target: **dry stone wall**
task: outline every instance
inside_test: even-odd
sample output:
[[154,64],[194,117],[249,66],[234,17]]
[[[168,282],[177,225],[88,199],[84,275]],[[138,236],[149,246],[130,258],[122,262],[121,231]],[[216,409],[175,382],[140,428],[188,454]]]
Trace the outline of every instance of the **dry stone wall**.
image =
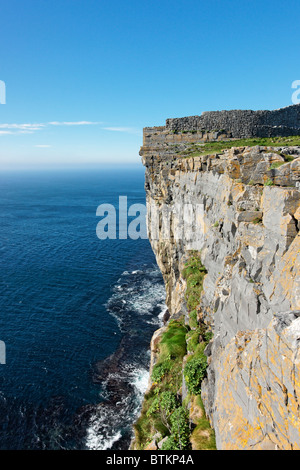
[[294,105],[284,108],[271,111],[263,110],[259,111],[247,110],[214,111],[210,112],[205,112],[200,116],[193,116],[189,117],[166,119],[166,129],[171,132],[196,131],[224,131],[229,134],[234,138],[283,136],[300,135],[300,105]]

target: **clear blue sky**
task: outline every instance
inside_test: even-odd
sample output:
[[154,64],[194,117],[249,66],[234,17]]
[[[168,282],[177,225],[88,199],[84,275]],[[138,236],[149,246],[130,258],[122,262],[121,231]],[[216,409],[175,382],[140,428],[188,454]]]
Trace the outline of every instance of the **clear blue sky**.
[[204,111],[227,109],[273,109],[290,105],[292,92],[291,85],[294,80],[300,80],[299,37],[300,1],[296,0],[281,1],[275,0],[205,0],[2,0],[0,7],[1,22],[0,39],[0,79],[6,83],[6,104],[0,104],[0,169],[22,169],[97,165],[103,163],[140,163],[139,148],[142,143],[142,128],[146,126],[163,125],[166,118],[200,114]]

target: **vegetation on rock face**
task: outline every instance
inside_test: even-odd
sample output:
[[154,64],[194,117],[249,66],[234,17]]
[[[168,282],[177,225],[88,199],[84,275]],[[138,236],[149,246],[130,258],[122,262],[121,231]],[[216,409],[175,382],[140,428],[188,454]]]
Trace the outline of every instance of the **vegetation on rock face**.
[[[157,345],[156,358],[156,363],[152,371],[152,387],[145,396],[140,416],[134,426],[135,434],[134,447],[138,449],[157,448],[158,443],[161,450],[185,450],[193,448],[202,449],[215,449],[214,434],[205,415],[200,395],[201,389],[201,383],[206,373],[207,359],[203,351],[211,338],[211,332],[208,332],[204,324],[198,322],[198,311],[203,282],[206,271],[200,260],[199,252],[191,252],[182,274],[187,283],[186,300],[190,311],[189,318],[189,325],[185,324],[184,316],[177,320],[171,320],[163,333]],[[188,397],[182,402],[181,390],[183,373],[189,393]],[[191,420],[191,402],[197,403],[192,409],[199,409],[195,417]],[[184,358],[186,359],[184,367]]]
[[190,440],[193,450],[216,450],[215,434],[211,427],[209,422],[205,415],[205,411],[200,394],[192,398],[191,403],[191,409],[190,414],[195,424],[195,426],[191,433]]
[[264,186],[273,186],[274,184],[274,182],[269,178],[265,181]]
[[198,252],[192,251],[188,260],[182,272],[182,277],[187,281],[187,286],[185,296],[188,308],[191,313],[198,307],[200,300],[201,293],[203,289],[203,283],[204,277],[207,271],[201,262]]
[[193,354],[188,357],[188,360],[184,369],[184,374],[187,386],[189,393],[193,395],[197,395],[201,393],[201,381],[205,378],[206,374],[207,363],[207,359],[203,351],[207,343],[203,342],[198,345],[196,350]]
[[[205,415],[204,409],[201,398],[201,383],[206,376],[207,362],[207,358],[204,352],[207,345],[212,338],[212,334],[198,316],[200,298],[203,288],[203,281],[207,272],[201,261],[200,253],[196,251],[191,251],[188,259],[182,272],[182,276],[186,281],[187,285],[186,292],[186,300],[189,311],[189,322],[190,330],[186,337],[188,354],[183,372],[185,381],[189,394],[186,400],[190,403],[190,420],[195,424],[191,431],[190,440],[193,449],[202,450],[211,449],[215,449],[215,439],[214,432],[210,426],[209,422]],[[199,410],[195,415],[195,409]]]
[[170,415],[171,429],[170,428],[171,433],[168,437],[166,441],[162,445],[162,450],[179,450],[190,449],[191,446],[190,441],[189,412],[182,406],[178,406],[180,407],[175,408],[172,414]]
[[280,167],[286,163],[285,161],[283,162],[275,162],[271,164],[270,169],[273,170],[271,169],[276,169]]
[[157,362],[153,369],[151,378],[153,384],[149,392],[145,396],[142,411],[140,417],[135,425],[135,441],[137,449],[145,449],[152,439],[155,434],[159,433],[161,439],[168,437],[164,444],[164,448],[171,448],[182,450],[189,448],[189,424],[188,417],[182,407],[180,397],[180,391],[182,379],[182,366],[183,358],[186,354],[186,337],[187,329],[184,323],[184,318],[177,320],[171,320],[161,338],[157,347]]

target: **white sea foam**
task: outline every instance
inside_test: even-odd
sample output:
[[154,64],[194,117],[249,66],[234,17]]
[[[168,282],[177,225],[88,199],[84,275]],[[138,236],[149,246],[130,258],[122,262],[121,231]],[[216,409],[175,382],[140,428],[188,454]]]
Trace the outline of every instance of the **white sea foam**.
[[100,430],[103,424],[99,418],[99,421],[96,421],[92,424],[90,426],[87,431],[86,445],[89,450],[107,450],[111,449],[112,445],[116,442],[121,438],[121,432],[117,431],[115,434],[104,437]]
[[152,308],[161,302],[165,295],[165,290],[163,285],[154,284],[147,280],[142,282],[138,293],[130,299],[128,301],[131,307],[136,313],[141,314],[147,314],[151,312]]
[[86,435],[86,439],[85,443],[88,450],[108,450],[112,448],[113,444],[123,437],[120,427],[120,422],[126,421],[126,415],[128,408],[128,402],[131,397],[124,397],[121,401],[116,404],[115,408],[103,406],[99,406],[90,420]]
[[165,288],[162,282],[160,272],[157,266],[153,266],[144,270],[135,270],[131,272],[125,271],[122,274],[122,279],[120,278],[114,288],[114,292],[108,301],[106,305],[109,312],[118,322],[118,326],[122,329],[124,313],[134,313],[145,317],[153,316],[153,309],[158,307],[160,311],[159,315],[145,320],[148,324],[155,325],[161,325],[164,314],[166,310],[165,301]]
[[[109,374],[109,378],[101,383],[101,396],[109,400],[110,391],[107,385],[111,379],[129,384],[133,387],[133,391],[126,397],[120,397],[114,408],[103,406],[99,407],[90,421],[86,436],[86,445],[89,450],[110,450],[118,440],[122,440],[128,431],[128,427],[136,420],[141,408],[144,395],[147,390],[149,381],[148,361],[145,354],[150,355],[150,351],[144,351],[142,358],[134,355],[133,359],[129,354],[129,363],[123,364],[118,372]],[[139,322],[145,322],[157,326],[161,326],[164,314],[167,308],[165,304],[165,288],[162,281],[161,274],[157,266],[152,266],[143,270],[124,271],[115,286],[112,295],[106,305],[107,310],[117,321],[120,329],[125,331],[129,328],[134,328],[139,315]]]
[[149,371],[143,368],[139,369],[137,367],[132,373],[132,379],[131,384],[133,385],[140,396],[144,396],[148,386],[149,376]]
[[163,318],[165,314],[168,309],[165,303],[161,305],[162,310],[161,311],[159,315],[158,316],[159,320],[162,322],[163,322]]
[[132,365],[128,365],[122,370],[121,374],[110,374],[111,377],[120,378],[128,377],[130,375],[129,379],[130,383],[135,386],[136,392],[137,405],[132,413],[132,396],[125,396],[115,404],[115,408],[100,406],[90,420],[86,435],[85,446],[90,450],[110,450],[114,443],[118,442],[122,437],[122,433],[120,426],[121,422],[125,428],[129,423],[135,419],[139,410],[145,390],[145,380],[147,375],[147,371],[142,369],[134,369]]

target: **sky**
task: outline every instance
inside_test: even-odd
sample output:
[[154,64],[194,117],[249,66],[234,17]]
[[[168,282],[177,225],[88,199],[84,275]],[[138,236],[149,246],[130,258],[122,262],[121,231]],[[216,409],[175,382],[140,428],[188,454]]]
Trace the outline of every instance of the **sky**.
[[5,88],[5,104],[0,90],[0,171],[61,168],[90,168],[110,164],[139,164],[143,127],[164,125],[167,118],[198,115],[205,111],[228,109],[274,109],[292,105],[292,83],[300,79],[299,34],[300,0],[251,0],[151,0],[2,0],[0,4],[1,29],[0,34],[0,79]]

